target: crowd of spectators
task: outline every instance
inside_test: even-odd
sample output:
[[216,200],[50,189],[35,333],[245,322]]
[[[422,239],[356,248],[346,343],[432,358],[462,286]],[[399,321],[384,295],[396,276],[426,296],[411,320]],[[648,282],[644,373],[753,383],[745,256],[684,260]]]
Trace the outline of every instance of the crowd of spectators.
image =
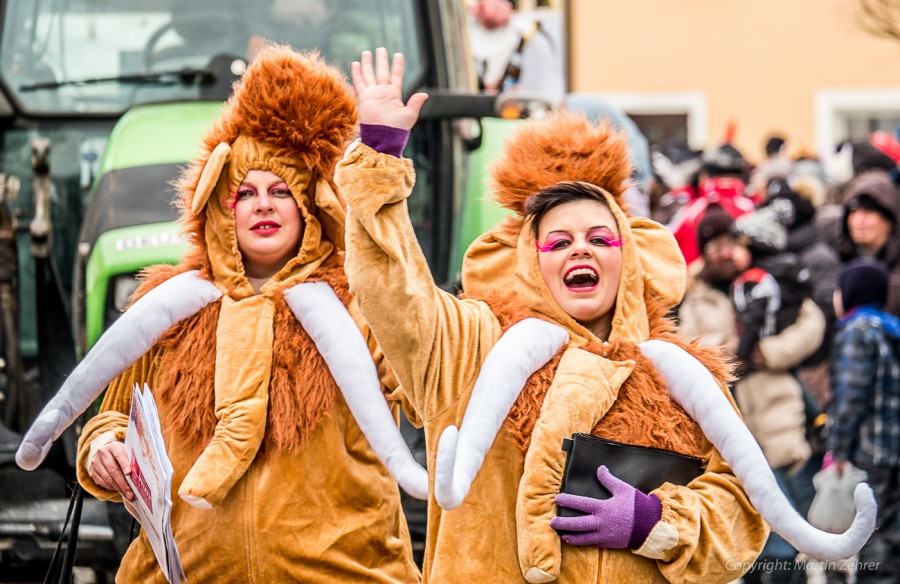
[[[834,159],[848,161],[849,173],[837,164],[824,165],[812,157],[790,157],[788,140],[776,135],[765,145],[765,155],[755,167],[730,143],[679,162],[690,170],[681,184],[669,184],[658,174],[661,196],[654,197],[653,217],[669,226],[679,242],[689,270],[689,289],[679,309],[680,333],[704,344],[720,346],[734,356],[737,381],[731,387],[744,418],[760,444],[783,490],[802,514],[807,511],[815,494],[812,478],[820,469],[836,463],[842,472],[848,463],[867,471],[879,502],[878,530],[860,554],[860,561],[880,562],[879,570],[854,574],[857,582],[897,582],[898,575],[891,566],[900,551],[900,526],[897,497],[900,466],[900,354],[895,322],[900,313],[900,172],[897,151],[884,148],[885,140],[842,144]],[[784,571],[764,574],[770,581],[797,582],[796,551],[785,541],[773,533],[758,561],[784,567]],[[840,581],[842,574],[828,574],[830,579]],[[665,153],[656,151],[654,163]]]

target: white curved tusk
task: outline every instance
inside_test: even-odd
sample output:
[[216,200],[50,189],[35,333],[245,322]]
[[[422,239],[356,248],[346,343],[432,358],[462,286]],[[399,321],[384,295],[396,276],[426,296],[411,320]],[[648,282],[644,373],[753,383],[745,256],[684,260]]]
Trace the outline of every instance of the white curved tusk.
[[402,488],[413,497],[426,500],[428,494],[428,473],[413,457],[399,430],[382,391],[376,367],[365,339],[347,309],[326,282],[305,282],[284,291],[287,303],[322,355],[353,416],[375,453]]
[[25,470],[34,470],[45,458],[52,444],[75,419],[99,396],[112,380],[123,372],[148,351],[167,330],[179,322],[197,313],[206,306],[221,297],[221,293],[212,282],[199,277],[199,271],[189,271],[177,275],[157,286],[141,298],[114,322],[69,376],[55,395],[42,410],[24,437],[16,453],[16,463]]
[[751,502],[769,525],[799,551],[817,559],[832,560],[849,558],[860,550],[874,530],[876,509],[874,494],[867,484],[857,485],[854,494],[856,512],[852,525],[842,534],[833,534],[817,529],[804,520],[793,507],[780,489],[760,447],[721,390],[710,372],[694,357],[678,346],[661,340],[650,340],[638,345],[645,356],[650,359],[666,381],[671,395],[701,427],[705,435],[716,448],[741,482]]
[[570,339],[564,328],[536,318],[528,318],[517,323],[508,329],[487,355],[474,386],[459,430],[453,425],[446,427],[440,437],[435,465],[435,499],[445,511],[458,507],[466,497],[476,476],[504,421],[530,376],[548,362]]

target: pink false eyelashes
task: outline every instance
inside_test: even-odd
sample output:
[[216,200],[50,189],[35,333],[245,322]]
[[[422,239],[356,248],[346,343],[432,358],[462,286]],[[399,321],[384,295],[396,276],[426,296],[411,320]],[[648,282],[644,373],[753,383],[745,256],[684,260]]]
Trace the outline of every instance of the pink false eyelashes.
[[[543,244],[535,240],[535,245],[539,252],[549,252],[558,249],[565,249],[554,247],[561,241],[571,241],[564,239],[559,239]],[[622,243],[622,237],[621,236],[611,239],[604,237],[598,237],[603,241],[604,245],[612,247],[621,247]]]

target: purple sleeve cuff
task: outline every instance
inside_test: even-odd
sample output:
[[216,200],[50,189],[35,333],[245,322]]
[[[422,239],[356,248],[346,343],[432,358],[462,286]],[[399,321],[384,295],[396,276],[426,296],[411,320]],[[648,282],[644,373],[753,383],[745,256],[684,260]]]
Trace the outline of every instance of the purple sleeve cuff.
[[661,500],[655,495],[646,495],[639,491],[635,492],[634,511],[634,523],[631,535],[628,544],[629,549],[639,549],[644,543],[652,529],[661,518],[662,508]]
[[360,123],[360,139],[363,144],[381,153],[391,155],[397,157],[401,157],[411,131],[400,128],[382,125]]

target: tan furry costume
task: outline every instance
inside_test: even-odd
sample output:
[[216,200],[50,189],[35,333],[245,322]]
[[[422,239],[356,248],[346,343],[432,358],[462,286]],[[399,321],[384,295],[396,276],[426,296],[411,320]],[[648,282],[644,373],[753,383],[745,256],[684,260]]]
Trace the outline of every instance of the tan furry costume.
[[[507,143],[505,157],[493,171],[499,200],[521,214],[526,197],[561,180],[581,180],[601,187],[624,237],[622,271],[609,343],[604,343],[560,309],[540,275],[530,223],[518,217],[479,239],[469,248],[462,278],[468,298],[459,299],[437,290],[415,241],[405,202],[415,180],[411,163],[356,144],[339,164],[335,180],[348,200],[347,275],[361,308],[425,426],[429,468],[435,468],[438,439],[449,425],[460,426],[476,379],[488,354],[511,324],[531,315],[563,327],[571,337],[567,348],[530,379],[488,452],[464,502],[450,512],[439,507],[432,496],[424,571],[425,579],[438,583],[525,582],[524,573],[534,567],[562,583],[601,582],[727,582],[736,579],[761,548],[769,532],[730,469],[685,413],[668,398],[657,375],[636,346],[652,337],[680,344],[664,314],[682,298],[686,271],[671,233],[648,219],[628,217],[621,207],[621,193],[629,172],[624,142],[607,128],[595,129],[581,116],[555,114],[547,123],[529,123]],[[563,546],[547,522],[556,513],[552,497],[558,492],[564,458],[560,439],[575,430],[702,456],[708,471],[685,488],[666,484],[654,491],[662,503],[662,518],[639,551]],[[722,381],[729,379],[729,369],[717,353],[688,345],[684,347],[699,359]]]
[[[189,582],[356,582],[407,583],[419,581],[396,483],[376,456],[359,427],[317,347],[288,307],[282,291],[302,282],[326,281],[357,323],[376,362],[386,396],[397,407],[396,384],[349,293],[343,269],[343,206],[333,186],[333,166],[354,133],[357,118],[354,96],[339,72],[312,55],[300,55],[285,47],[270,47],[249,66],[220,120],[202,141],[203,152],[179,180],[184,225],[191,248],[182,264],[148,269],[138,297],[180,273],[194,269],[217,286],[224,297],[169,329],[152,349],[110,385],[100,411],[86,426],[79,441],[78,478],[87,490],[99,499],[121,501],[119,494],[101,489],[86,472],[89,455],[101,445],[125,437],[133,382],[148,383],[157,401],[167,451],[174,465],[172,527]],[[237,245],[231,201],[248,170],[269,170],[286,181],[301,211],[305,228],[299,252],[255,294],[245,274]],[[128,549],[116,579],[120,582],[165,582],[144,532]]]

